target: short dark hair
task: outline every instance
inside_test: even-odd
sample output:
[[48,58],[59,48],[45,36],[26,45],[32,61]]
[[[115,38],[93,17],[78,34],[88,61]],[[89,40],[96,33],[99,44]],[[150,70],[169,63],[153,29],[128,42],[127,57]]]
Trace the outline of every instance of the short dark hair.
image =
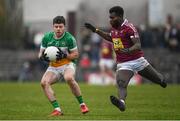
[[53,24],[59,24],[63,23],[65,26],[65,18],[62,16],[56,16],[53,20]]
[[115,6],[111,8],[110,7],[109,13],[113,13],[113,12],[118,16],[119,16],[123,17],[124,13],[124,9],[120,6]]

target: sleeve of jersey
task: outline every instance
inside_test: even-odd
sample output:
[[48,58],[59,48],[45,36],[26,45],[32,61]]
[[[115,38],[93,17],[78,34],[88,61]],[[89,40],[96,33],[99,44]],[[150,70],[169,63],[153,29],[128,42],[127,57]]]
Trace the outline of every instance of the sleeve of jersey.
[[139,38],[139,35],[136,29],[132,24],[130,27],[129,25],[128,33],[131,39],[134,38]]
[[47,48],[47,44],[46,37],[44,34],[44,38],[43,36],[41,43],[41,47],[39,48]]
[[72,35],[68,40],[69,40],[68,45],[69,43],[69,50],[72,51],[77,49],[77,45],[76,40]]

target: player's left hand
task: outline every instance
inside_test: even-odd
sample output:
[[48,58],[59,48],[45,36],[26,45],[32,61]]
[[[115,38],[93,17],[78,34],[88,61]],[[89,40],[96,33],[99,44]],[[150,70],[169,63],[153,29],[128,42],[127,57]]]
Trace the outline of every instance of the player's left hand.
[[46,56],[48,55],[44,53],[44,50],[40,58],[41,61],[50,62],[49,57]]
[[130,52],[129,48],[124,48],[119,50],[121,51],[119,52],[124,53],[130,53]]
[[86,28],[90,29],[92,32],[96,32],[96,28],[92,25],[90,23],[86,23],[84,24]]
[[63,52],[60,48],[58,48],[59,50],[57,53],[56,57],[58,58],[55,60],[59,60],[67,57],[67,54]]

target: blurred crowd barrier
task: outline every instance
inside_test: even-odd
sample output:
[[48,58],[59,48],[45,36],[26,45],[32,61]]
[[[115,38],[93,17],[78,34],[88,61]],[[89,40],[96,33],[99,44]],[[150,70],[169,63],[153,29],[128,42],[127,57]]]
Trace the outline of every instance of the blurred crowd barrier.
[[[17,52],[5,51],[1,51],[0,54],[0,81],[8,81],[21,82],[25,82],[40,81],[41,78],[44,72],[47,67],[47,64],[45,63],[40,62],[37,57],[37,51],[21,51]],[[163,74],[168,81],[168,83],[173,83],[177,84],[180,83],[180,58],[179,53],[173,53],[166,48],[146,48],[145,50],[144,48],[145,56],[153,66]],[[94,63],[91,59],[87,59],[87,55],[85,60],[83,60],[84,62],[78,63],[76,75],[77,80],[83,82],[97,84],[114,84],[113,80],[111,77],[112,82],[108,82],[109,80],[104,81],[106,82],[101,82],[100,76],[96,76],[99,74],[99,70],[98,63]],[[149,82],[144,79],[143,78],[142,83],[144,83]],[[95,82],[91,79],[95,78]],[[80,58],[79,62],[82,60]],[[110,79],[109,77],[106,78]],[[92,82],[87,82],[90,81]]]
[[[168,81],[168,83],[176,83],[176,84],[180,83],[180,53],[179,55],[180,49],[180,32],[179,25],[175,26],[168,28],[146,28],[143,26],[138,27],[139,32],[142,44],[142,48],[145,53],[145,58],[158,70],[163,74]],[[40,61],[37,57],[39,49],[31,49],[25,50],[27,49],[17,51],[15,50],[0,50],[0,81],[8,81],[23,82],[40,81],[41,78],[47,67],[47,63],[40,62]],[[103,40],[98,36],[84,29],[81,34],[81,38],[78,42],[79,49],[80,55],[78,62],[77,68],[76,75],[77,80],[88,83],[92,82],[98,84],[98,83],[113,84],[115,79],[109,77],[105,81],[99,76],[96,75],[100,75],[99,60],[100,62],[101,57],[100,53],[102,49],[101,46]],[[145,83],[150,81],[142,79],[137,76],[141,83]],[[115,64],[113,70],[115,73],[116,66]],[[94,77],[96,80],[92,80]],[[111,82],[107,80],[112,80]]]

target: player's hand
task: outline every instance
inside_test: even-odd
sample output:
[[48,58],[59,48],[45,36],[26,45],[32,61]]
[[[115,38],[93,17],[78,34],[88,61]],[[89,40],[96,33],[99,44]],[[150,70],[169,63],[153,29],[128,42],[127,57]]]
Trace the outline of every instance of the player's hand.
[[130,53],[130,52],[129,48],[122,48],[124,49],[120,49],[120,53]]
[[59,60],[67,57],[67,54],[63,52],[60,48],[58,48],[59,50],[57,53],[56,57],[58,58],[55,60]]
[[40,60],[48,62],[50,61],[48,57],[47,58],[47,54],[43,54],[45,53],[43,51],[41,58],[40,56]]
[[90,29],[92,32],[96,32],[96,28],[92,25],[90,23],[86,23],[84,24],[86,28]]

